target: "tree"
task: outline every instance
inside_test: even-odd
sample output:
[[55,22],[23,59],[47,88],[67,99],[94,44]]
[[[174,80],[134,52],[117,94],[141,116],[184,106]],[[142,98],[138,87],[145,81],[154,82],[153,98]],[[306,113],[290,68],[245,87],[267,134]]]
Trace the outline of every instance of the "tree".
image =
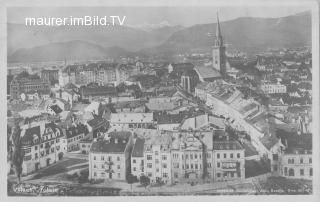
[[131,191],[132,193],[132,184],[138,181],[137,177],[131,174],[128,174],[127,179],[128,184],[130,184],[131,186]]
[[13,164],[16,176],[18,177],[18,182],[20,183],[21,180],[22,166],[24,155],[24,153],[21,147],[21,130],[18,122],[16,122],[14,127],[12,131],[11,137],[13,148],[13,149],[11,157],[11,163]]
[[146,176],[142,175],[140,178],[140,184],[144,186],[146,188],[150,183],[150,179]]

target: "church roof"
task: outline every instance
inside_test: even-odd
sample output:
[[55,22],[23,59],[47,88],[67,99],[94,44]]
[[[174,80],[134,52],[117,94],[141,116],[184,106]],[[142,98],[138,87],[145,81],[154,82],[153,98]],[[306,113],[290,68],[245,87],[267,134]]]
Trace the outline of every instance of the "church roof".
[[222,77],[219,71],[216,70],[212,67],[200,66],[196,66],[195,69],[199,76],[199,78],[201,78],[205,81],[212,81]]

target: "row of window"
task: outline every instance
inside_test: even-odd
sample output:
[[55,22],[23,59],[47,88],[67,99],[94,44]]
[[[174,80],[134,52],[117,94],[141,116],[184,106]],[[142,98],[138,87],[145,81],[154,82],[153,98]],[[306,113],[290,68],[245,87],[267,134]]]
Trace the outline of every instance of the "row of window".
[[[104,169],[110,166],[103,164],[101,165],[101,169]],[[98,167],[95,163],[93,167],[95,168],[99,168]],[[120,169],[120,165],[117,165],[117,169],[119,170]]]
[[[105,160],[112,161],[112,156],[104,157],[106,156],[102,156],[101,155],[100,160],[104,161]],[[120,161],[120,157],[118,155],[116,158],[117,161]],[[97,160],[97,156],[93,156],[93,160]]]
[[[167,156],[166,155],[162,155],[161,158],[161,159],[165,161],[166,159],[167,161]],[[147,160],[152,160],[152,155],[147,155]],[[159,162],[159,159],[156,159],[156,163]],[[156,153],[158,152],[154,152]],[[157,155],[159,154],[155,154]]]
[[[102,172],[100,173],[100,177],[101,177],[105,178],[107,175],[110,180],[111,178],[112,180],[113,176],[112,174],[114,173],[109,173]],[[121,178],[121,174],[119,173],[117,173],[117,178]],[[97,172],[95,172],[93,173],[94,177],[97,177]]]
[[68,139],[68,143],[79,140],[81,140],[83,136],[81,135],[71,138]]
[[[147,168],[152,168],[152,166],[153,168],[152,163],[147,163]],[[162,166],[162,168],[167,168],[167,164],[165,163],[163,163]]]
[[[295,163],[295,159],[293,158],[289,158],[288,160],[288,164],[294,164]],[[303,158],[300,158],[300,164],[306,163],[308,162],[305,162]],[[311,165],[312,161],[312,158],[309,158],[309,162]]]
[[[197,155],[199,154],[187,154],[183,155],[182,153],[182,159],[190,159],[188,158],[193,159],[199,159],[197,158],[201,159],[202,158],[201,154]],[[220,153],[217,153],[217,159],[219,159],[223,157],[223,158],[235,158],[235,155],[232,153],[229,154],[229,157],[228,157],[227,153],[223,153],[223,155],[222,157]],[[179,159],[179,154],[175,153],[173,155],[173,159]],[[206,158],[211,158],[211,154],[210,153],[206,153]],[[239,153],[237,153],[236,156],[237,158],[241,158],[241,154]],[[147,158],[148,160],[148,155]],[[152,158],[151,156],[150,158]]]
[[[162,173],[162,177],[165,178],[169,177],[168,176],[168,173]],[[147,176],[150,178],[153,176],[152,173],[148,172],[150,173],[147,173]]]
[[[293,168],[288,169],[287,167],[284,167],[284,175],[286,176],[290,176],[295,177],[293,176],[298,176],[298,175]],[[305,169],[300,169],[299,172],[300,176],[305,176]],[[311,167],[309,170],[309,176],[313,176],[313,170]]]

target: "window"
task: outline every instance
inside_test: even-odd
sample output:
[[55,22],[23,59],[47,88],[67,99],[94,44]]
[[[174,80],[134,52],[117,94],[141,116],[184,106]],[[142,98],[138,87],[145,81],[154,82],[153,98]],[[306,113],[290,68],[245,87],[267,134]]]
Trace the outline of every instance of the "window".
[[198,169],[198,164],[195,164],[195,169]]
[[231,177],[233,178],[234,177],[234,173],[232,171],[231,173]]
[[278,154],[273,154],[273,159],[274,161],[278,161]]
[[133,171],[136,171],[136,167],[133,167]]
[[169,177],[168,176],[168,173],[163,173],[162,177],[163,176],[165,178]]
[[207,168],[211,168],[211,163],[208,163],[207,166]]
[[162,160],[167,160],[167,156],[166,155],[162,155]]
[[156,168],[156,172],[159,172],[159,168]]
[[187,169],[189,169],[189,164],[186,164],[185,167]]
[[240,153],[237,153],[237,158],[240,158]]
[[194,157],[195,157],[196,160],[197,158],[197,154],[196,153]]
[[150,168],[152,168],[152,164],[151,163],[147,163],[147,167]]
[[152,155],[147,155],[147,160],[152,160]]
[[133,159],[133,163],[136,163],[136,161],[137,160]]
[[218,161],[217,166],[219,169],[220,167],[220,163]]
[[104,163],[103,165],[102,163],[101,168],[104,169],[105,167]]
[[312,158],[309,158],[309,163],[312,163]]
[[220,153],[217,153],[217,159],[220,159]]
[[159,163],[159,159],[156,159],[155,162],[157,165]]
[[108,161],[112,161],[112,157],[110,155],[108,158]]
[[118,178],[122,177],[121,176],[120,173],[117,174]]
[[148,177],[152,177],[152,173],[148,173]]
[[97,167],[95,163],[94,166],[95,169]]
[[165,168],[167,168],[167,164],[165,163],[163,163],[162,167]]
[[117,165],[117,169],[120,169],[120,165]]
[[97,176],[97,174],[98,173],[94,172],[94,176]]
[[186,153],[185,158],[188,159],[188,154],[187,155]]
[[303,164],[303,158],[300,158],[300,164]]
[[174,173],[174,178],[178,178],[178,173]]
[[159,154],[158,151],[155,151],[155,155],[158,155]]
[[314,169],[310,168],[309,173],[310,176],[313,176],[313,170]]
[[304,176],[304,169],[300,169],[300,176]]
[[193,169],[193,164],[190,165],[191,169]]
[[288,174],[288,168],[286,167],[284,167],[284,175],[287,176]]
[[225,153],[223,154],[224,158],[227,158],[227,154]]
[[120,161],[120,157],[118,155],[117,160],[118,161]]
[[231,153],[230,156],[230,158],[233,158],[233,153]]
[[35,150],[39,149],[37,148],[39,147],[35,146]]
[[96,160],[96,156],[94,156],[93,159]]
[[190,154],[190,159],[193,159],[193,154]]
[[104,156],[101,156],[101,160],[104,160]]
[[289,176],[295,176],[294,171],[294,169],[290,168],[289,171]]
[[220,178],[221,177],[221,173],[217,173],[217,177]]

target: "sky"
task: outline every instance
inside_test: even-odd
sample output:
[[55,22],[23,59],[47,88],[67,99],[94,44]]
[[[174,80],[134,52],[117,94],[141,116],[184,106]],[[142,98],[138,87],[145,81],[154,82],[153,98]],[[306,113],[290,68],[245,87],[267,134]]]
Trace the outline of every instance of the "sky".
[[212,7],[208,6],[206,7],[9,7],[7,10],[7,21],[11,23],[24,23],[24,18],[29,17],[67,17],[71,16],[75,17],[79,17],[87,15],[94,16],[112,16],[110,15],[126,16],[125,25],[132,26],[139,26],[147,24],[158,24],[163,22],[167,22],[172,25],[180,25],[188,27],[197,24],[202,24],[216,22],[216,13],[218,10],[220,22],[238,18],[239,17],[252,17],[275,18],[282,17],[310,10],[310,7],[299,6],[273,7],[219,7]]

